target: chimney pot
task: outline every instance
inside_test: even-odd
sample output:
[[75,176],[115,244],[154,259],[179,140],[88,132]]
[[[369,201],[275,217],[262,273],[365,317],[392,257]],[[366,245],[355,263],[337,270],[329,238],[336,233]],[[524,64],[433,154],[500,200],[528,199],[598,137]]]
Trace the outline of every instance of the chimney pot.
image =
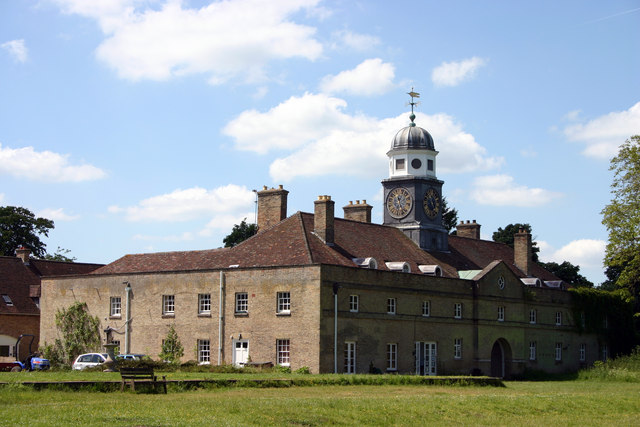
[[480,233],[481,225],[474,220],[472,224],[468,219],[465,223],[464,219],[457,227],[457,235],[461,237],[471,238],[478,240],[480,239]]

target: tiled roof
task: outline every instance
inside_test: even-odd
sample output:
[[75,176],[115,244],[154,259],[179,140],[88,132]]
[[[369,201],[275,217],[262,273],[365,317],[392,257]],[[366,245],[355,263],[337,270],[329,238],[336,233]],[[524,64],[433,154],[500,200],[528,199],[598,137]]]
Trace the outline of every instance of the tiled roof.
[[12,304],[5,303],[4,298],[0,297],[0,314],[8,313],[17,314],[38,314],[39,310],[32,298],[40,297],[40,290],[41,276],[55,276],[77,274],[86,274],[103,265],[101,264],[73,263],[66,262],[30,259],[28,264],[24,264],[20,258],[2,256],[0,260],[0,295],[7,295]]
[[23,263],[19,258],[2,256],[0,259],[0,295],[7,295],[10,299],[13,305],[8,305],[1,296],[0,299],[0,314],[38,314],[39,310],[33,301],[30,297],[30,290],[31,286],[40,286],[40,278],[29,269]]
[[29,266],[36,275],[43,276],[60,276],[65,275],[86,274],[91,272],[104,265],[104,264],[81,263],[44,260],[38,259],[29,259]]
[[[192,251],[127,255],[91,273],[96,275],[105,274],[161,272],[218,269],[236,265],[240,267],[260,267],[320,264],[340,265],[354,267],[353,258],[375,258],[379,269],[388,270],[384,262],[403,261],[409,264],[412,272],[419,272],[418,265],[440,265],[444,276],[458,278],[458,270],[482,270],[494,260],[503,260],[519,278],[525,276],[514,264],[513,249],[504,244],[453,236],[449,237],[449,252],[427,252],[421,249],[397,228],[336,218],[334,223],[335,231],[335,245],[326,245],[314,232],[314,214],[298,212],[232,248]],[[532,270],[534,275],[544,280],[558,280],[555,276],[533,262]]]

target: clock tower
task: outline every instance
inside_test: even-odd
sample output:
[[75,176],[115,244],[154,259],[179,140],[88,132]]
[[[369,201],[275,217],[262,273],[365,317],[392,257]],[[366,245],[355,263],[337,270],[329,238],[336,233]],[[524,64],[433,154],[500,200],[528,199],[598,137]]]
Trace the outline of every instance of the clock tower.
[[436,178],[436,157],[438,153],[435,149],[432,136],[424,129],[416,126],[413,108],[417,103],[413,101],[420,95],[412,90],[410,93],[412,110],[410,125],[398,131],[393,139],[390,151],[386,153],[389,158],[389,178],[382,181],[384,192],[384,225],[398,227],[423,250],[448,251],[448,233],[442,222],[442,182]]

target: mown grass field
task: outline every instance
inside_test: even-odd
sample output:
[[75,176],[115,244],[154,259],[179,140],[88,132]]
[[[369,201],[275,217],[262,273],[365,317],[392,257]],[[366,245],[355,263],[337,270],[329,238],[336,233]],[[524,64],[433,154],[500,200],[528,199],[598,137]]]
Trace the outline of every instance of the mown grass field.
[[60,391],[36,391],[21,385],[0,387],[0,425],[114,425],[119,426],[238,425],[403,425],[640,425],[640,383],[596,380],[575,381],[507,382],[506,387],[416,386],[325,386],[257,389],[253,388],[225,388],[164,394],[104,393]]
[[[0,426],[53,426],[57,425],[118,426],[160,426],[221,425],[238,426],[305,425],[368,425],[375,426],[402,425],[448,425],[571,426],[636,426],[640,425],[640,351],[636,350],[632,355],[602,363],[570,380],[505,382],[505,387],[456,385],[450,386],[401,384],[401,376],[390,378],[387,385],[325,385],[277,388],[231,387],[210,388],[192,391],[175,389],[166,394],[145,394],[110,392],[36,390],[20,383],[28,381],[48,381],[81,380],[92,381],[119,380],[118,373],[87,372],[0,373],[0,382],[11,383],[0,387]],[[201,372],[168,372],[168,379],[239,378],[271,379],[284,377],[282,373],[240,374],[217,374]],[[378,381],[382,376],[357,376],[365,380]],[[323,376],[307,375],[303,377],[323,379]]]

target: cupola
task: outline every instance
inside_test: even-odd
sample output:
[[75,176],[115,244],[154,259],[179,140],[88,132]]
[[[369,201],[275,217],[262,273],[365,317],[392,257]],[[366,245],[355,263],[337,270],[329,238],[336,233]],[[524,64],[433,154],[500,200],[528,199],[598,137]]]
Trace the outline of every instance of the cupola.
[[413,109],[417,102],[413,101],[420,95],[412,90],[409,94],[411,97],[411,103],[412,111],[410,117],[411,123],[406,127],[397,132],[392,141],[391,148],[387,155],[390,159],[389,164],[389,178],[401,177],[402,178],[414,176],[436,178],[436,157],[438,153],[435,148],[433,139],[429,132],[415,124],[415,115]]

